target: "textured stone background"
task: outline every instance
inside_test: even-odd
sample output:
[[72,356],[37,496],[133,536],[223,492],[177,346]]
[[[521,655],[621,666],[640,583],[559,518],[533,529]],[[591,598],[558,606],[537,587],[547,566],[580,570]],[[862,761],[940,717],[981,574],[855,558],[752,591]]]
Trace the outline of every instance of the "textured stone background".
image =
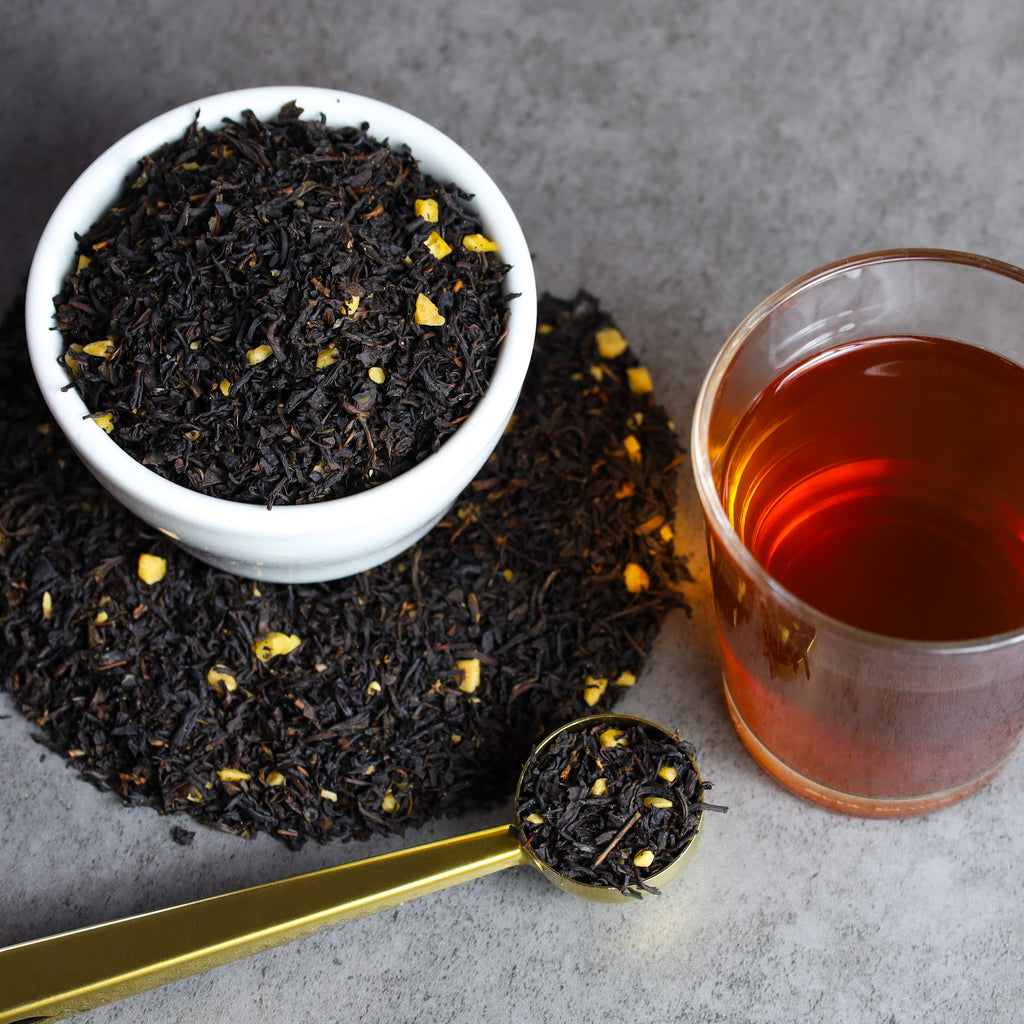
[[[303,82],[365,93],[406,108],[455,137],[491,171],[518,212],[534,252],[539,286],[562,295],[586,287],[613,313],[654,377],[656,390],[685,435],[702,373],[731,328],[772,289],[821,263],[860,251],[907,244],[961,248],[1024,264],[1024,134],[1020,129],[1024,8],[992,0],[945,6],[918,0],[793,0],[639,0],[631,4],[377,0],[267,2],[6,0],[0,8],[0,224],[0,306],[12,303],[47,215],[76,174],[119,135],[162,110],[226,88]],[[680,545],[692,556],[694,617],[671,620],[626,708],[679,729],[698,744],[702,766],[730,813],[711,818],[688,873],[662,899],[611,909],[576,902],[524,870],[503,873],[87,1015],[89,1021],[435,1022],[578,1021],[808,1022],[1019,1021],[1024,1010],[1020,865],[1024,851],[1020,756],[982,793],[935,816],[896,823],[845,819],[797,802],[759,772],[734,737],[721,701],[700,527],[688,475],[684,473]],[[248,843],[204,829],[187,849],[171,842],[169,821],[94,792],[32,741],[30,725],[0,702],[4,783],[0,788],[0,944],[395,848],[396,842],[289,852],[270,840]],[[428,828],[416,841],[496,823],[483,815]]]

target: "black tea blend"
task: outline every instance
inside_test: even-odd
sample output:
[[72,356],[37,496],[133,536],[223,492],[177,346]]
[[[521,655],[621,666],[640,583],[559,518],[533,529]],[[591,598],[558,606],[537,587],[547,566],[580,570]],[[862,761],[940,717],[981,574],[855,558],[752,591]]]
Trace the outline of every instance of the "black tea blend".
[[573,299],[542,298],[535,356],[513,422],[489,461],[438,526],[406,554],[350,579],[307,585],[256,583],[203,565],[127,512],[96,483],[54,426],[31,378],[20,312],[8,316],[0,331],[0,682],[50,747],[91,782],[131,805],[146,805],[246,837],[265,832],[287,843],[363,839],[510,796],[533,743],[566,720],[609,708],[638,677],[664,618],[685,606],[686,564],[674,553],[672,532],[680,451],[674,430],[653,397],[646,373],[594,299],[582,293]]
[[702,781],[694,762],[694,747],[640,722],[616,726],[603,722],[579,731],[563,731],[532,756],[523,774],[517,809],[523,842],[539,859],[563,876],[580,883],[614,888],[626,895],[639,896],[639,890],[658,893],[647,881],[675,860],[696,835],[703,809],[724,810],[702,802],[710,783]]
[[346,496],[392,478],[432,453],[456,429],[486,390],[505,332],[509,298],[501,286],[508,268],[457,184],[441,183],[424,174],[406,145],[393,150],[360,127],[332,128],[289,105],[267,123],[248,112],[214,130],[192,125],[183,137],[144,157],[109,210],[79,240],[76,260],[55,303],[69,374],[93,416],[130,455],[167,479],[205,494],[249,503],[294,504]]

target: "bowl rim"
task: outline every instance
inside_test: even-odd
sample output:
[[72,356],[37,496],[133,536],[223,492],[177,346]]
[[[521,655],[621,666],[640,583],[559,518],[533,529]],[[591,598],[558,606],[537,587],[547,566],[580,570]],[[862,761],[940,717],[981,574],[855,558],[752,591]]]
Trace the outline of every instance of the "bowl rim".
[[[480,451],[479,439],[501,434],[515,404],[532,355],[536,321],[536,285],[528,245],[515,214],[501,190],[477,160],[446,134],[409,112],[382,101],[350,92],[311,86],[272,85],[231,90],[181,104],[138,125],[98,155],[73,182],[54,209],[40,237],[30,266],[25,299],[26,332],[33,372],[52,415],[90,469],[102,465],[102,473],[147,505],[171,509],[180,520],[220,523],[230,516],[231,533],[253,537],[272,531],[338,529],[340,506],[344,502],[345,525],[376,521],[424,502],[426,496],[441,489],[451,466],[456,473]],[[323,117],[337,128],[367,121],[371,135],[395,147],[405,143],[428,175],[453,183],[473,197],[471,202],[487,229],[500,242],[502,259],[510,266],[503,285],[510,296],[508,324],[489,385],[464,422],[435,451],[398,476],[351,495],[302,504],[266,506],[208,495],[167,479],[135,459],[91,420],[91,413],[58,360],[64,348],[55,325],[54,299],[72,263],[77,244],[75,232],[85,232],[112,200],[139,159],[182,134],[197,115],[201,125],[212,125],[251,108],[258,117],[269,118],[291,100],[301,108],[305,117]]]

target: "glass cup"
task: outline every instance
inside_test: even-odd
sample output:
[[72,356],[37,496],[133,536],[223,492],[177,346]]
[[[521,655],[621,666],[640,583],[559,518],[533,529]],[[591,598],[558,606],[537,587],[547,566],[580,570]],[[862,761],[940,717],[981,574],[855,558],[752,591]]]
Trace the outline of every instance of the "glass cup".
[[[982,257],[949,251],[903,249],[856,256],[816,270],[775,292],[741,323],[718,354],[697,397],[692,436],[694,473],[704,516],[728,710],[742,740],[761,768],[794,793],[842,813],[892,818],[925,812],[959,800],[990,781],[1011,757],[1024,725],[1024,271]],[[907,366],[930,366],[909,391],[901,390]],[[924,363],[903,360],[926,351]]]

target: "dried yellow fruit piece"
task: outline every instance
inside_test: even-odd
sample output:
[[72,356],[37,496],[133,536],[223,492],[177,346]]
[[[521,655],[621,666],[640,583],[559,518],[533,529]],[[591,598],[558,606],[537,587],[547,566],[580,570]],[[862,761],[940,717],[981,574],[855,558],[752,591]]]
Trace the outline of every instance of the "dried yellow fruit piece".
[[627,670],[621,673],[619,677],[614,682],[615,685],[621,687],[630,687],[636,683],[636,675],[632,672]]
[[631,481],[625,481],[618,486],[615,493],[615,497],[620,500],[631,496],[635,493],[635,484]]
[[353,315],[358,309],[361,301],[360,296],[353,296],[347,300],[344,305],[345,310],[348,315]]
[[43,594],[41,603],[43,618],[49,621],[52,617],[53,604],[51,592],[47,591]]
[[654,861],[655,857],[654,853],[649,850],[641,850],[633,857],[633,863],[636,867],[643,868],[649,867]]
[[649,575],[644,568],[636,563],[628,563],[625,568],[623,573],[623,577],[627,591],[631,593],[640,593],[650,588],[650,579]]
[[657,775],[667,783],[671,783],[675,781],[677,777],[677,772],[676,768],[670,765],[665,765],[660,768]]
[[147,584],[153,584],[160,581],[166,576],[167,568],[167,562],[165,558],[148,553],[143,553],[139,555],[137,572],[140,579]]
[[607,780],[603,777],[599,777],[593,784],[590,791],[593,796],[602,796],[606,794],[607,790]]
[[462,692],[473,693],[478,689],[481,679],[481,668],[479,658],[458,660],[456,664],[457,672],[461,674],[459,688]]
[[219,385],[219,389],[224,396],[228,396],[231,386],[231,382],[225,378],[221,380]]
[[104,339],[89,343],[82,347],[82,351],[91,356],[108,359],[114,354],[116,347],[114,340],[109,337]]
[[222,781],[247,781],[251,779],[251,774],[242,770],[231,768],[226,768],[217,771],[218,778]]
[[584,685],[583,700],[590,706],[595,705],[603,695],[607,687],[608,682],[606,678],[595,678],[592,676],[588,676]]
[[628,745],[628,740],[624,731],[613,727],[609,727],[601,732],[599,736],[599,740],[602,746],[607,747],[614,748]]
[[442,259],[452,252],[451,246],[434,230],[423,243],[435,258]]
[[544,819],[538,812],[533,812],[525,817],[524,821],[539,825],[544,823]]
[[664,797],[654,796],[649,796],[644,799],[644,807],[663,809],[673,807],[673,802],[669,799]]
[[436,199],[430,198],[416,199],[414,202],[414,214],[429,223],[436,223],[439,218],[439,208]]
[[653,384],[648,370],[642,366],[627,368],[627,375],[630,391],[635,394],[646,394],[653,392]]
[[398,804],[390,788],[383,797],[381,806],[384,811],[388,813],[392,812],[397,808]]
[[338,794],[335,792],[325,788],[320,790],[319,796],[323,799],[332,802],[337,802],[338,798]]
[[386,379],[385,371],[379,366],[371,366],[368,371],[368,375],[370,380],[377,384],[383,384]]
[[108,412],[109,413],[97,414],[92,417],[95,422],[108,434],[113,431],[113,414]]
[[463,246],[467,249],[474,252],[480,252],[497,251],[499,247],[497,243],[478,233],[463,236]]
[[667,523],[662,526],[659,532],[659,536],[663,542],[667,544],[674,539],[674,530],[670,524]]
[[423,293],[418,293],[416,300],[414,319],[417,324],[428,326],[439,326],[445,324],[445,319],[439,312],[436,305]]
[[83,254],[78,256],[78,261],[76,267],[76,273],[79,272],[91,263],[91,258]]
[[268,344],[262,344],[246,351],[246,358],[250,365],[256,365],[263,362],[273,354],[273,348]]
[[285,784],[286,780],[285,776],[281,772],[274,770],[267,774],[265,781],[268,786],[277,787]]
[[638,463],[642,461],[642,455],[641,446],[635,435],[628,435],[623,442],[627,457],[631,462]]
[[615,358],[626,351],[627,344],[618,328],[608,327],[597,331],[595,335],[598,351],[602,358],[610,359]]
[[252,649],[258,659],[262,662],[266,662],[275,657],[285,655],[296,649],[301,643],[301,639],[296,635],[289,635],[282,632],[274,631],[252,645]]
[[237,689],[237,681],[235,676],[226,666],[220,665],[215,665],[208,670],[206,677],[208,684],[215,689],[221,687],[230,692]]
[[316,369],[321,370],[337,362],[340,357],[337,347],[333,344],[318,351],[316,362]]
[[374,695],[381,692],[382,686],[378,680],[371,680],[367,687],[366,691],[368,695]]

